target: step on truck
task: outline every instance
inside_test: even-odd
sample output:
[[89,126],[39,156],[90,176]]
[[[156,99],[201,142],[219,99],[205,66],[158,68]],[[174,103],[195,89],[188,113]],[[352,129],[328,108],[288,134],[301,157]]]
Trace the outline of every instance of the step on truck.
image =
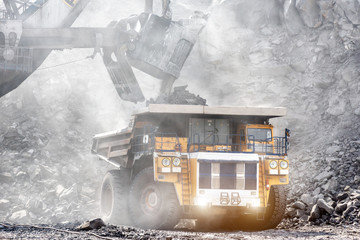
[[269,119],[286,115],[286,108],[240,107],[217,107],[193,105],[150,104],[147,108],[135,114],[128,128],[121,131],[99,134],[93,137],[92,153],[113,166],[113,170],[107,172],[102,182],[100,208],[103,219],[111,224],[128,225],[153,229],[172,229],[182,219],[196,219],[197,227],[219,227],[241,229],[246,226],[256,230],[274,228],[282,221],[286,204],[286,186],[289,182],[289,161],[287,157],[289,131],[286,129],[283,137],[274,136],[274,127],[269,123]]

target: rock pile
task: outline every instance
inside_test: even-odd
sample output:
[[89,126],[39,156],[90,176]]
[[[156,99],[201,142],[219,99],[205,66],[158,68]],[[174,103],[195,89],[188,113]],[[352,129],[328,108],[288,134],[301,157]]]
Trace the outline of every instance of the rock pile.
[[[333,224],[356,224],[360,223],[360,138],[343,138],[328,146],[325,152],[320,154],[310,162],[305,160],[302,164],[297,163],[297,166],[302,165],[302,168],[313,169],[313,173],[312,177],[300,168],[294,171],[294,177],[292,187],[293,198],[290,202],[287,211],[287,218],[295,218],[296,222],[300,221],[304,222],[309,221],[316,224],[324,223]],[[304,179],[309,179],[305,183]]]
[[206,99],[203,98],[198,95],[191,93],[187,90],[187,84],[186,86],[174,87],[174,89],[169,96],[161,95],[155,100],[151,99],[148,103],[162,104],[162,103],[171,104],[192,105],[206,105]]
[[101,176],[101,168],[96,168],[97,161],[90,155],[89,148],[91,144],[91,137],[86,132],[79,129],[61,129],[58,122],[59,129],[52,129],[46,122],[45,116],[37,119],[28,114],[36,109],[18,109],[12,103],[5,107],[3,100],[2,110],[10,110],[9,117],[1,112],[0,137],[0,221],[22,223],[53,223],[87,219],[96,216],[98,208],[96,202],[97,196],[96,192],[100,179],[95,177]]
[[[198,94],[206,98],[210,105],[284,106],[289,109],[288,117],[277,125],[281,128],[288,127],[292,130],[291,171],[291,198],[288,209],[288,216],[299,222],[331,223],[358,222],[359,164],[359,140],[346,137],[326,147],[325,144],[331,142],[339,136],[360,135],[359,127],[353,125],[358,121],[360,114],[359,48],[360,42],[358,1],[340,0],[261,0],[245,1],[231,0],[215,1],[208,23],[192,53],[184,67],[181,78]],[[95,177],[102,178],[103,174],[96,171],[104,170],[89,164],[89,150],[91,135],[103,131],[96,128],[100,122],[93,121],[96,115],[102,122],[109,121],[126,121],[130,114],[125,110],[134,107],[118,104],[118,98],[106,98],[115,94],[111,81],[101,81],[107,72],[86,71],[88,62],[82,68],[72,71],[76,66],[37,73],[28,89],[34,89],[34,96],[21,100],[22,94],[16,91],[12,97],[0,100],[0,220],[20,222],[57,222],[80,218],[91,209],[96,195]],[[203,99],[190,93],[184,88],[177,88],[171,96],[173,103],[186,104],[206,104]],[[118,17],[120,11],[130,9],[133,1],[121,2],[113,0],[106,7],[114,9],[113,16]],[[82,23],[100,20],[93,17],[101,11],[95,8],[83,18]],[[57,64],[62,55],[58,54],[49,59]],[[65,50],[62,61],[66,62],[71,54]],[[88,219],[96,216],[83,216]],[[63,127],[64,121],[69,126]],[[84,107],[78,111],[79,105]]]

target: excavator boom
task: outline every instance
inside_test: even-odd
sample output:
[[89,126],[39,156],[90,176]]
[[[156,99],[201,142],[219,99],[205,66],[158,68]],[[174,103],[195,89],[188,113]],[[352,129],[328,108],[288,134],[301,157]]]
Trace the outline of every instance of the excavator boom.
[[[124,100],[136,103],[145,100],[144,96],[133,72],[132,66],[150,75],[163,81],[162,90],[169,94],[173,83],[179,76],[182,68],[193,47],[199,33],[206,23],[204,15],[186,20],[172,21],[169,6],[169,0],[163,0],[163,15],[159,16],[152,13],[153,0],[146,0],[145,12],[119,21],[113,21],[107,27],[101,28],[36,27],[27,27],[26,21],[22,20],[21,14],[15,11],[17,1],[9,0],[3,0],[6,7],[6,18],[0,21],[0,75],[4,76],[4,80],[0,80],[0,97],[15,88],[19,83],[8,79],[6,74],[13,75],[24,75],[25,78],[39,67],[33,63],[36,59],[36,52],[48,52],[55,49],[94,48],[94,54],[101,53],[106,68],[120,97]],[[39,0],[34,3],[41,10],[45,3],[56,0]],[[78,1],[72,1],[75,7]]]

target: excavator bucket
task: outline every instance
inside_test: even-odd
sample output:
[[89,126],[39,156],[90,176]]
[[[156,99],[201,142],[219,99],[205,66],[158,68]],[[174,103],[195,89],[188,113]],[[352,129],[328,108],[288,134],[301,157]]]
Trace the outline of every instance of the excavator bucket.
[[176,22],[167,18],[158,16],[150,13],[143,13],[138,17],[142,27],[139,33],[138,39],[135,43],[135,49],[127,51],[127,56],[131,65],[140,70],[156,78],[164,80],[174,80],[178,78],[181,70],[193,47],[200,31],[204,25],[198,24],[194,27],[194,24],[184,24],[189,22],[183,21]]

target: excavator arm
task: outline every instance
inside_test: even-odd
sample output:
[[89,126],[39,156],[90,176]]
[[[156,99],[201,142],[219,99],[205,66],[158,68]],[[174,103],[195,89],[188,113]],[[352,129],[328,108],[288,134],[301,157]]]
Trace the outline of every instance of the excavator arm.
[[[176,21],[171,21],[170,0],[162,0],[163,8],[162,17],[152,13],[153,0],[146,0],[145,12],[119,21],[115,21],[103,28],[26,28],[14,12],[11,4],[12,0],[3,0],[9,4],[8,12],[11,10],[6,21],[0,21],[0,73],[10,71],[31,73],[36,70],[31,63],[33,51],[48,51],[56,49],[93,48],[94,54],[101,53],[106,68],[120,97],[124,100],[134,102],[140,102],[145,100],[144,96],[133,72],[132,66],[150,75],[163,81],[162,90],[165,94],[169,94],[174,81],[179,77],[182,68],[195,43],[197,37],[206,22],[204,16],[186,20]],[[0,92],[3,92],[0,80]]]

